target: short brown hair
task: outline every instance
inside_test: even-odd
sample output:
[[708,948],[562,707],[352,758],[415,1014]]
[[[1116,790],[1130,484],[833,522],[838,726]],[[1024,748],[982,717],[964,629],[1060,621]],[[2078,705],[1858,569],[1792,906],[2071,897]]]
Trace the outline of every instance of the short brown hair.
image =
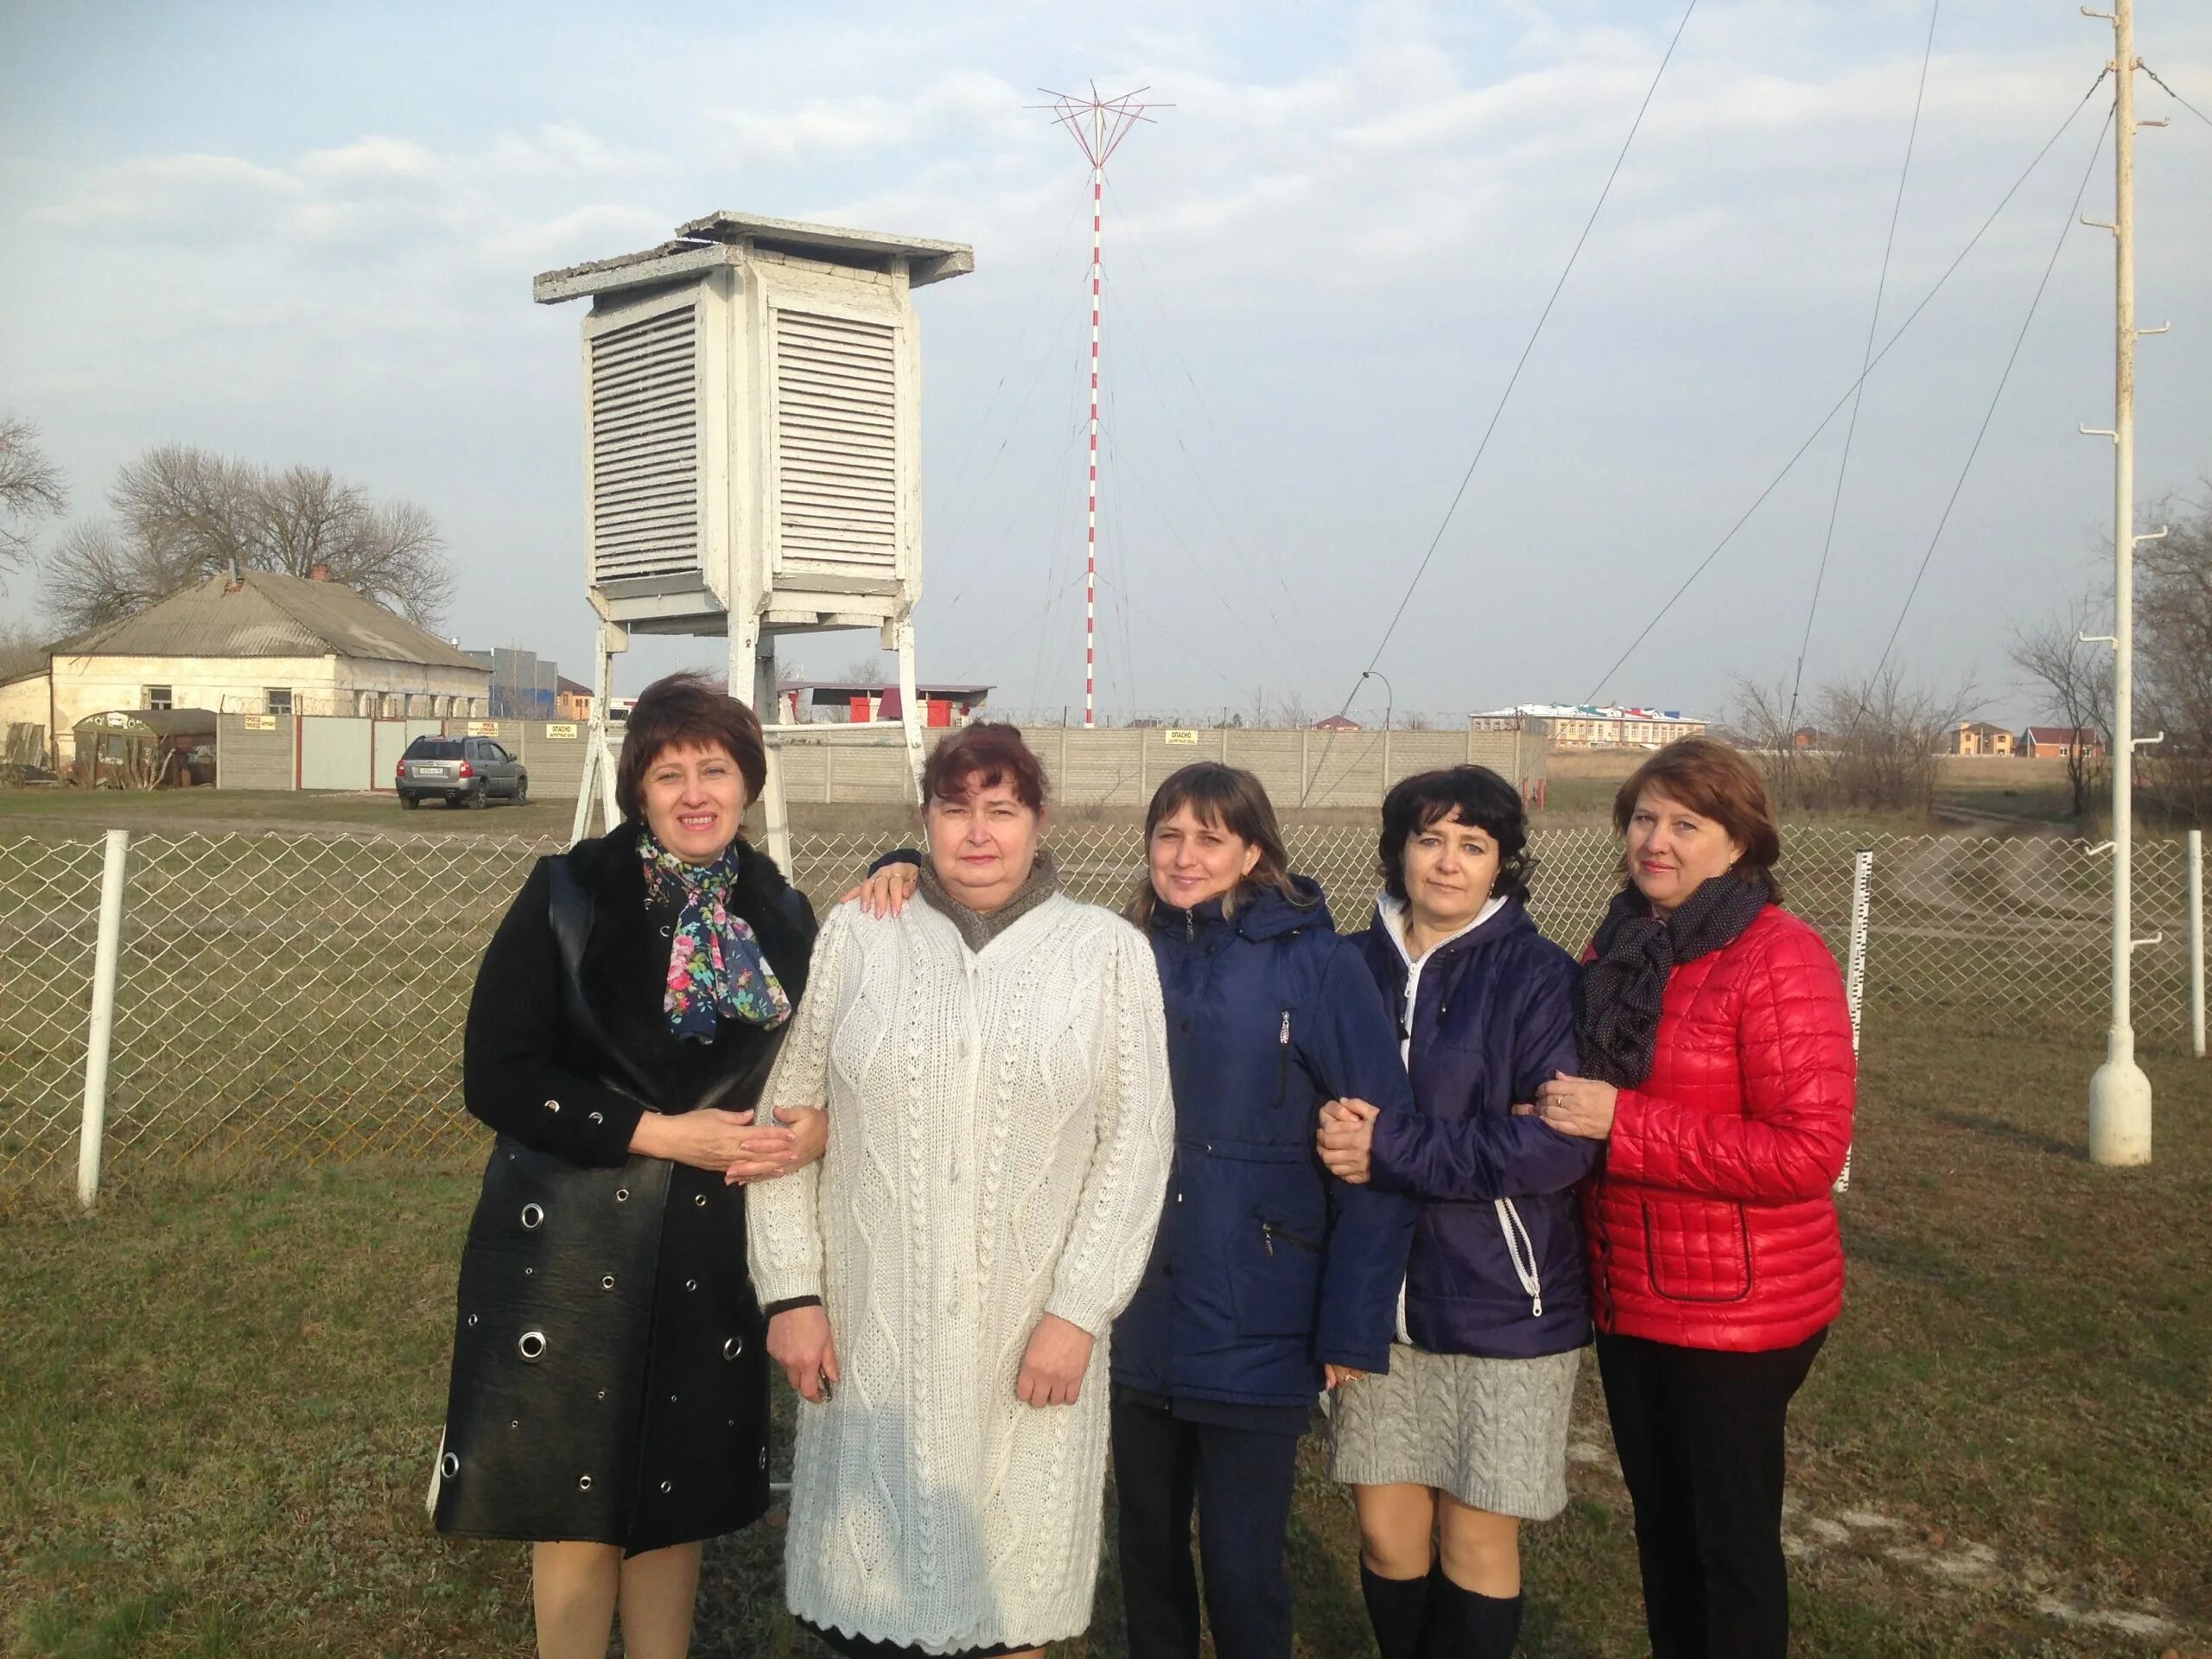
[[1640,796],[1653,789],[1720,825],[1745,849],[1734,870],[1745,881],[1764,879],[1771,885],[1778,902],[1781,887],[1776,870],[1780,854],[1780,840],[1765,784],[1753,765],[1736,748],[1709,737],[1692,736],[1676,740],[1656,751],[1624,781],[1615,797],[1612,817],[1617,832],[1624,836]]
[[[1148,859],[1150,837],[1160,823],[1186,806],[1199,818],[1259,849],[1260,855],[1251,871],[1223,899],[1224,915],[1233,915],[1239,902],[1248,902],[1264,890],[1274,889],[1302,907],[1312,903],[1294,881],[1275,811],[1261,780],[1255,772],[1203,760],[1183,766],[1161,783],[1148,806],[1144,831]],[[1147,872],[1140,880],[1125,912],[1141,926],[1149,924],[1158,900]]]
[[751,801],[758,799],[766,785],[766,753],[760,723],[751,708],[721,690],[704,672],[687,671],[669,675],[648,686],[634,702],[627,723],[616,777],[616,804],[626,820],[642,819],[642,788],[645,773],[672,747],[721,747],[738,766]]
[[964,801],[975,791],[1005,784],[1025,806],[1040,813],[1046,806],[1046,784],[1042,761],[1027,745],[1020,728],[1009,723],[982,721],[955,730],[938,742],[925,762],[922,781],[924,800]]

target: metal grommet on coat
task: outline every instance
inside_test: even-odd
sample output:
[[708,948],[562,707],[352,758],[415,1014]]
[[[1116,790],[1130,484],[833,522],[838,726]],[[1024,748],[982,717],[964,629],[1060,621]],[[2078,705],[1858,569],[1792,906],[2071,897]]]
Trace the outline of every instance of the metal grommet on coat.
[[758,1465],[760,1469],[765,1470],[767,1466],[768,1453],[765,1446],[759,1452]]
[[617,1203],[626,1203],[630,1195],[628,1188],[617,1188],[614,1197]]
[[706,1195],[702,1194],[694,1194],[695,1206],[704,1207],[708,1201]]
[[696,1292],[697,1288],[697,1281],[694,1279],[686,1280],[684,1287],[687,1292]]
[[601,1287],[603,1291],[612,1291],[614,1287],[616,1282],[613,1275],[609,1274],[602,1277]]
[[474,1328],[479,1323],[479,1316],[472,1313],[467,1316],[466,1322],[467,1327]]
[[734,1360],[742,1354],[744,1346],[743,1338],[740,1336],[734,1336],[726,1339],[722,1348],[723,1357],[726,1361]]
[[460,1460],[454,1452],[447,1450],[442,1456],[440,1461],[440,1471],[442,1479],[450,1480],[456,1478],[460,1469]]
[[672,1481],[664,1480],[660,1483],[659,1490],[664,1495],[672,1492]]
[[533,1329],[524,1332],[518,1339],[518,1351],[520,1357],[525,1363],[537,1363],[543,1357],[547,1347],[546,1338],[542,1331]]
[[580,1477],[578,1484],[578,1490],[584,1491],[588,1491],[592,1489],[593,1478],[589,1474],[584,1474]]
[[603,1114],[596,1110],[588,1115],[588,1121],[594,1125],[601,1124],[604,1121]]
[[545,1217],[545,1212],[542,1205],[533,1202],[525,1205],[520,1213],[520,1224],[525,1230],[533,1230],[542,1224]]
[[554,1099],[548,1099],[543,1104],[544,1109],[550,1112],[557,1114],[561,1109],[560,1103]]

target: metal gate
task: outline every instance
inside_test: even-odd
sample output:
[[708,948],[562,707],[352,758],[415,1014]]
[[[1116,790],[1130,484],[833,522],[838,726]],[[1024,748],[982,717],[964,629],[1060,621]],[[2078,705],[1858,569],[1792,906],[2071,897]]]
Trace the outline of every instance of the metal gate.
[[301,718],[298,787],[308,790],[363,791],[371,787],[372,749],[369,721],[357,716],[306,716]]

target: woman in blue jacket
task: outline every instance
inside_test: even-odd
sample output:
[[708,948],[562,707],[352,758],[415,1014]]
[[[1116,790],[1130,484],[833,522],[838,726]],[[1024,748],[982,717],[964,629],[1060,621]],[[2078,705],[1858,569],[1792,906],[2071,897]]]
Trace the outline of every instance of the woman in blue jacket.
[[[1147,815],[1147,875],[1129,908],[1153,943],[1166,1009],[1178,1139],[1166,1202],[1140,1288],[1110,1333],[1111,1425],[1121,1567],[1130,1659],[1197,1659],[1200,1599],[1190,1544],[1195,1503],[1207,1619],[1218,1659],[1290,1659],[1291,1592],[1284,1555],[1298,1446],[1319,1390],[1388,1367],[1415,1205],[1383,1185],[1331,1179],[1319,1155],[1312,1128],[1323,1102],[1342,1098],[1371,1122],[1410,1121],[1412,1101],[1389,1013],[1356,944],[1338,935],[1317,885],[1291,873],[1272,805],[1253,774],[1210,762],[1183,767],[1160,785]],[[900,878],[891,876],[870,898],[904,897]]]
[[1369,969],[1394,1008],[1417,1111],[1394,1120],[1353,1101],[1325,1107],[1317,1144],[1332,1173],[1421,1203],[1388,1373],[1348,1383],[1334,1408],[1332,1473],[1352,1486],[1362,1531],[1361,1581],[1382,1659],[1506,1659],[1520,1624],[1519,1522],[1553,1517],[1565,1506],[1564,1452],[1580,1351],[1589,1339],[1588,1291],[1580,1224],[1571,1188],[1594,1167],[1598,1149],[1511,1110],[1558,1073],[1578,1074],[1571,957],[1539,934],[1527,912],[1527,823],[1517,792],[1488,768],[1467,766],[1406,779],[1385,798],[1379,846],[1385,888],[1362,945]]

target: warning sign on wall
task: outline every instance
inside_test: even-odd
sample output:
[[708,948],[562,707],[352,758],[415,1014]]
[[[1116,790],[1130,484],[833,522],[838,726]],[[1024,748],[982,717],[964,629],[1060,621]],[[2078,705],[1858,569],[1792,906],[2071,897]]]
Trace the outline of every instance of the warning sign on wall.
[[1179,728],[1166,728],[1164,734],[1165,744],[1178,746],[1195,746],[1198,740],[1198,734],[1195,729]]
[[466,734],[470,736],[495,737],[499,736],[499,723],[494,721],[471,721],[467,722]]
[[276,730],[277,720],[274,715],[249,715],[243,716],[244,729],[250,731],[271,732]]
[[547,722],[544,735],[549,739],[575,739],[578,734],[578,725],[575,722]]

